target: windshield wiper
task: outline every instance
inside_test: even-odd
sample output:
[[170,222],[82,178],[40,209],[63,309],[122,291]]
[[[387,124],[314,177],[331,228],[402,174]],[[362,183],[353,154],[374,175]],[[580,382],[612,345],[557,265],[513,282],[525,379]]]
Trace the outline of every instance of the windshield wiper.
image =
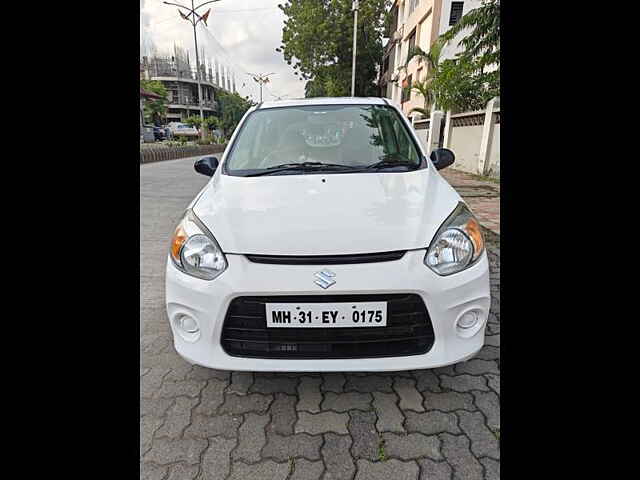
[[273,166],[261,171],[243,176],[250,177],[267,175],[284,171],[301,170],[306,170],[310,171],[319,170],[339,169],[352,170],[358,168],[347,165],[316,162],[301,162],[299,163],[290,163]]
[[[409,160],[408,158],[398,155],[384,155],[381,161],[375,163],[364,167],[364,170],[380,169],[394,167],[413,167],[417,168],[421,164]],[[399,160],[390,160],[393,158],[397,159]]]

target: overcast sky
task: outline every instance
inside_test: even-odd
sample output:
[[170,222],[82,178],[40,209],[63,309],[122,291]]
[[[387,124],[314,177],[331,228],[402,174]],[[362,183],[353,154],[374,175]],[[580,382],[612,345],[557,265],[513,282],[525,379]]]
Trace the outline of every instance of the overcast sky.
[[[293,74],[293,69],[284,60],[282,54],[274,50],[281,45],[281,39],[284,15],[276,6],[284,0],[221,0],[204,7],[197,12],[202,13],[211,8],[207,27],[198,25],[198,39],[199,51],[204,47],[208,60],[215,56],[218,61],[227,64],[236,74],[236,87],[242,96],[250,95],[255,100],[259,100],[259,88],[246,73],[268,73],[275,72],[263,93],[264,100],[274,100],[273,94],[290,98],[304,98],[304,82],[297,79]],[[190,51],[190,56],[194,55],[193,44],[193,30],[190,24],[179,16],[177,12],[178,8],[164,4],[161,0],[140,0],[140,39],[141,45],[153,44],[160,53],[172,51],[174,43]],[[190,0],[167,0],[174,3],[191,6]],[[207,1],[199,0],[196,5]]]

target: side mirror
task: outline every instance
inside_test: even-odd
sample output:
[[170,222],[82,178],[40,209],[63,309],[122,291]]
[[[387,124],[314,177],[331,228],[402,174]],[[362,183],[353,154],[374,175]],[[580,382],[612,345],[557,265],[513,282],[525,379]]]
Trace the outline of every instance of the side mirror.
[[430,158],[437,170],[443,169],[453,164],[455,159],[455,155],[452,150],[442,148],[431,151]]
[[218,159],[212,156],[208,156],[196,161],[194,165],[194,169],[199,173],[208,176],[213,176],[219,164]]

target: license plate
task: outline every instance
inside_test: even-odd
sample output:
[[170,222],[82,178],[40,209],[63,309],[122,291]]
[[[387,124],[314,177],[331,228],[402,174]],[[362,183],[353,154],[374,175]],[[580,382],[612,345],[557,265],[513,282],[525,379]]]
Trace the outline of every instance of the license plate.
[[387,315],[387,302],[356,302],[352,303],[333,303],[329,304],[315,303],[266,303],[266,319],[268,328],[342,328],[365,327],[386,327]]

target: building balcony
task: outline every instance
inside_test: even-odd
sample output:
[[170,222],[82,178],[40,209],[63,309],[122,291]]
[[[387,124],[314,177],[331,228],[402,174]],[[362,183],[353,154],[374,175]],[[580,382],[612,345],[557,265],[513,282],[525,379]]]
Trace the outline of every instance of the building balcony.
[[[179,100],[167,99],[167,107],[174,109],[186,109],[195,110],[199,109],[199,107],[197,99],[185,99],[178,101]],[[202,100],[202,106],[203,110],[212,111],[218,112],[218,102],[214,101]]]

